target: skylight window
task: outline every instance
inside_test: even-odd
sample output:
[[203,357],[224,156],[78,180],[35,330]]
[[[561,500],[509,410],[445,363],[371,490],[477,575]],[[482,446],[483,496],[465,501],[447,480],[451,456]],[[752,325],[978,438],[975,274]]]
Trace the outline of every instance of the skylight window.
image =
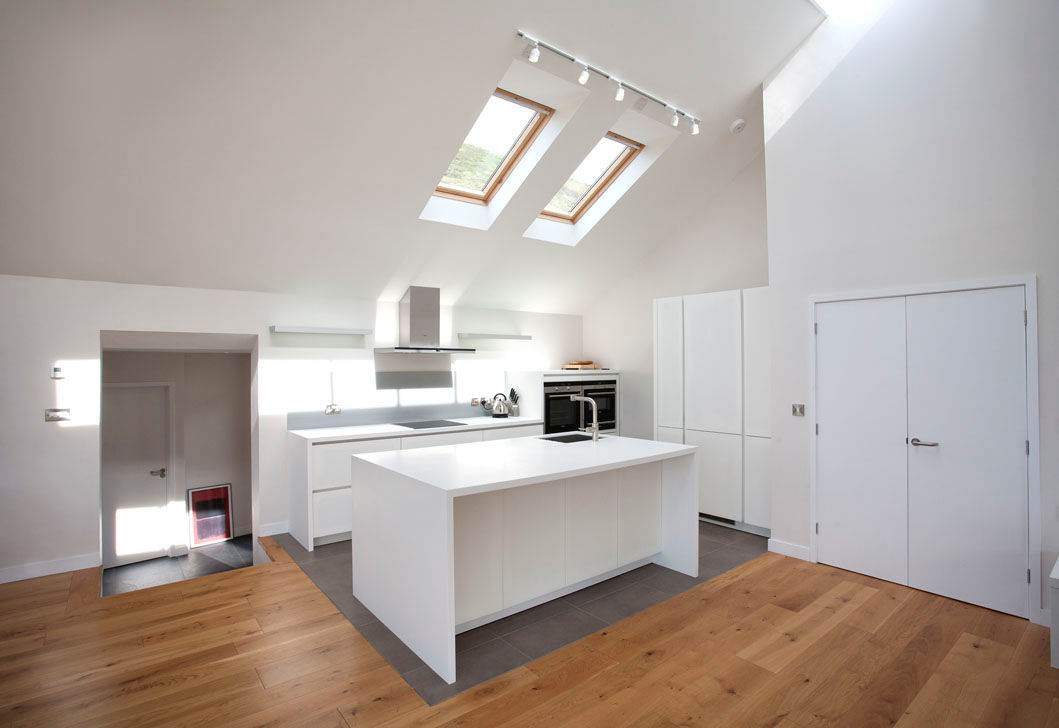
[[540,214],[544,218],[570,223],[575,223],[613,182],[643,148],[642,144],[609,131],[593,148]]
[[498,88],[490,98],[437,186],[435,194],[481,204],[487,204],[541,130],[554,110],[545,106]]

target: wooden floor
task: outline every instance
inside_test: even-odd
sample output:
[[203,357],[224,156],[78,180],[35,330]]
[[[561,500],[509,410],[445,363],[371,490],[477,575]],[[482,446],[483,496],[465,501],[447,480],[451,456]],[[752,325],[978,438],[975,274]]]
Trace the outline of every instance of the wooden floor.
[[0,725],[214,726],[594,726],[644,728],[697,725],[793,728],[884,726],[1059,726],[1059,672],[1048,667],[1048,630],[1015,618],[831,568],[768,554],[606,629],[438,705],[427,706],[273,542],[262,540],[277,562],[99,599],[99,568],[0,585]]

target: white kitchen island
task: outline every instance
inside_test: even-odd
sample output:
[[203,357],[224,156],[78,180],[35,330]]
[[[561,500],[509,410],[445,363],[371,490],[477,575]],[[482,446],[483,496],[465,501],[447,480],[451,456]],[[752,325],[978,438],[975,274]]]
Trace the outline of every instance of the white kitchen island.
[[352,455],[353,512],[353,594],[446,682],[456,681],[455,635],[651,562],[697,577],[698,561],[697,490],[694,446],[611,436],[602,436],[598,442],[557,443],[534,437]]

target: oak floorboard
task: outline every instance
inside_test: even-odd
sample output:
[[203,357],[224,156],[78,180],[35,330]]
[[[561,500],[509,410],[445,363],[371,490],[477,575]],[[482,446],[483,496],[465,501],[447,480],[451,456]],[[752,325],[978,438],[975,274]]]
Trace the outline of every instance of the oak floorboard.
[[105,598],[98,595],[99,568],[0,585],[0,725],[183,728],[215,726],[318,726],[322,728],[527,728],[532,727],[673,728],[677,726],[768,726],[775,728],[902,726],[1059,726],[1059,672],[1049,666],[1049,630],[1016,618],[828,566],[767,554],[437,705],[427,705],[326,598],[272,538],[260,540],[270,563]]

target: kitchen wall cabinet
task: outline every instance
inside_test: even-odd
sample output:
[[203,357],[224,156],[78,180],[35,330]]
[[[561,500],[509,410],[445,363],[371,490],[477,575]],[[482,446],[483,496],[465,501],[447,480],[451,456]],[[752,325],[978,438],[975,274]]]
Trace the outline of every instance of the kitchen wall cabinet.
[[700,513],[740,524],[768,529],[770,520],[771,474],[768,461],[771,426],[769,291],[767,287],[657,299],[654,303],[655,439],[699,445]]

